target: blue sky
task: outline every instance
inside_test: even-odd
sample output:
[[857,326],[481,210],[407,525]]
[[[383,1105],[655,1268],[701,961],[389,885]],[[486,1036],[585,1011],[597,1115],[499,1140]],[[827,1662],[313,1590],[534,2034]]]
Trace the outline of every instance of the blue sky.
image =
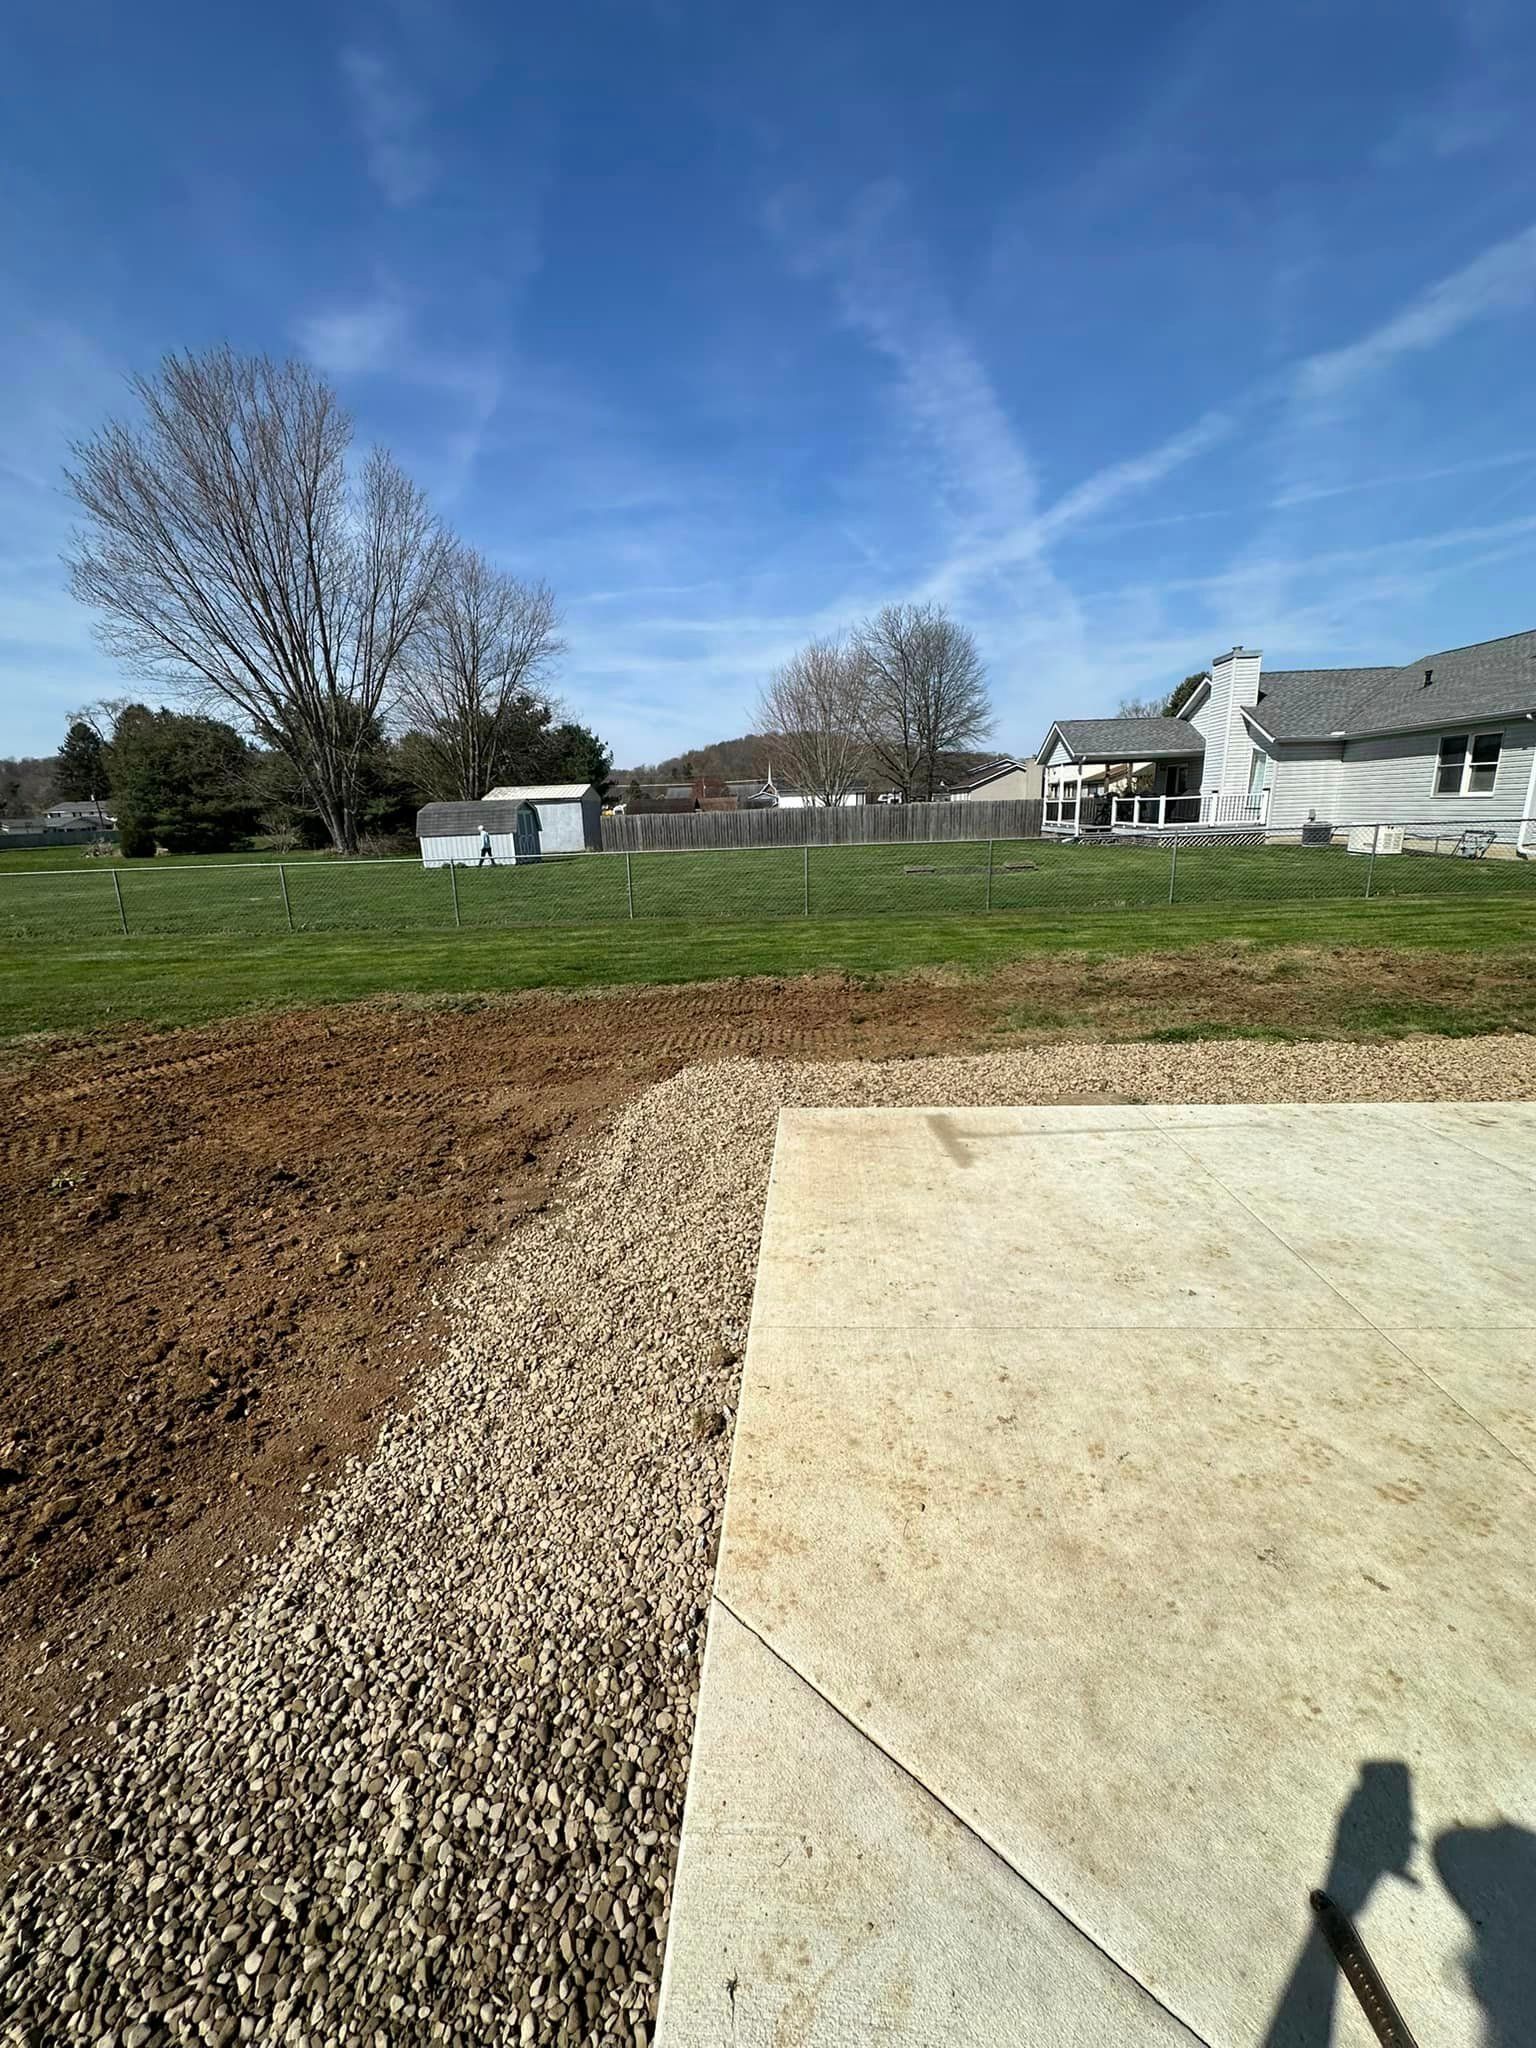
[[366,438],[387,440],[465,536],[512,569],[552,581],[566,616],[565,698],[631,761],[746,729],[759,681],[797,642],[893,597],[940,597],[977,631],[990,667],[1002,747],[1032,750],[1052,715],[1086,714],[1168,684],[1234,641],[1263,645],[1270,666],[1388,661],[1536,625],[1536,11],[1522,0],[1329,0],[1272,7],[1093,0],[1055,11],[982,0],[919,8],[869,0],[576,0],[517,8],[400,0],[363,9],[272,0],[258,8],[11,1],[0,53],[0,753],[51,748],[68,707],[128,687],[65,592],[57,558],[71,519],[57,479],[67,444],[122,404],[122,377],[170,348],[215,342],[307,355],[334,375]]

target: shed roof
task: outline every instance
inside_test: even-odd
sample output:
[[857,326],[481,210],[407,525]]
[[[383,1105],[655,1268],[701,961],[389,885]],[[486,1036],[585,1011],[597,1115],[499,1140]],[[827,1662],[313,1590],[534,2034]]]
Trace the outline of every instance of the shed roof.
[[597,794],[594,785],[570,783],[557,785],[519,786],[501,786],[488,791],[485,802],[555,801],[579,800]]
[[[1058,720],[1050,730],[1062,738],[1072,758],[1079,760],[1122,762],[1194,757],[1204,753],[1204,740],[1198,731],[1182,718],[1121,718]],[[1050,747],[1050,732],[1039,756],[1043,759]]]
[[483,829],[500,835],[514,832],[521,801],[493,801],[488,799],[477,802],[440,802],[425,805],[417,812],[416,831],[418,838],[478,835]]

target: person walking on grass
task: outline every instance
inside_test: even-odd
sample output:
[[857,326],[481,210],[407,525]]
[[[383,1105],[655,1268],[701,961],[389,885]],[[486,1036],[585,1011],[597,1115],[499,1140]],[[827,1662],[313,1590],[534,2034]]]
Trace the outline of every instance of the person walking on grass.
[[488,863],[493,867],[496,865],[492,841],[488,828],[483,827],[480,835],[479,852],[477,867],[482,867]]

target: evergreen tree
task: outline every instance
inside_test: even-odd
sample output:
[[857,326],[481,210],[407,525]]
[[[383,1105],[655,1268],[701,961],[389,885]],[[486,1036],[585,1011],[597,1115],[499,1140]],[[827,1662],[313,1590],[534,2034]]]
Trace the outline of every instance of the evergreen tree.
[[210,852],[226,850],[253,828],[252,804],[247,777],[249,748],[233,727],[213,718],[131,705],[120,711],[104,756],[125,849],[150,835],[171,852]]
[[106,745],[99,733],[83,719],[76,719],[70,725],[58,753],[54,784],[54,801],[87,801],[94,798],[105,801],[110,789],[107,772]]

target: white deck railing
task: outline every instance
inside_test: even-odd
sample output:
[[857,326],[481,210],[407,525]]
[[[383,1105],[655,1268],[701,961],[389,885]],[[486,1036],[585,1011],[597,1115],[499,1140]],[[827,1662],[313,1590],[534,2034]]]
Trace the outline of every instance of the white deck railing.
[[[1094,791],[1087,798],[1089,816],[1113,828],[1164,829],[1208,825],[1263,825],[1267,816],[1269,793],[1267,789],[1255,797],[1214,793],[1207,795],[1128,795],[1109,798],[1107,820],[1102,808],[1106,800]],[[1084,804],[1080,787],[1071,784],[1044,795],[1043,829],[1075,832],[1082,829]]]

